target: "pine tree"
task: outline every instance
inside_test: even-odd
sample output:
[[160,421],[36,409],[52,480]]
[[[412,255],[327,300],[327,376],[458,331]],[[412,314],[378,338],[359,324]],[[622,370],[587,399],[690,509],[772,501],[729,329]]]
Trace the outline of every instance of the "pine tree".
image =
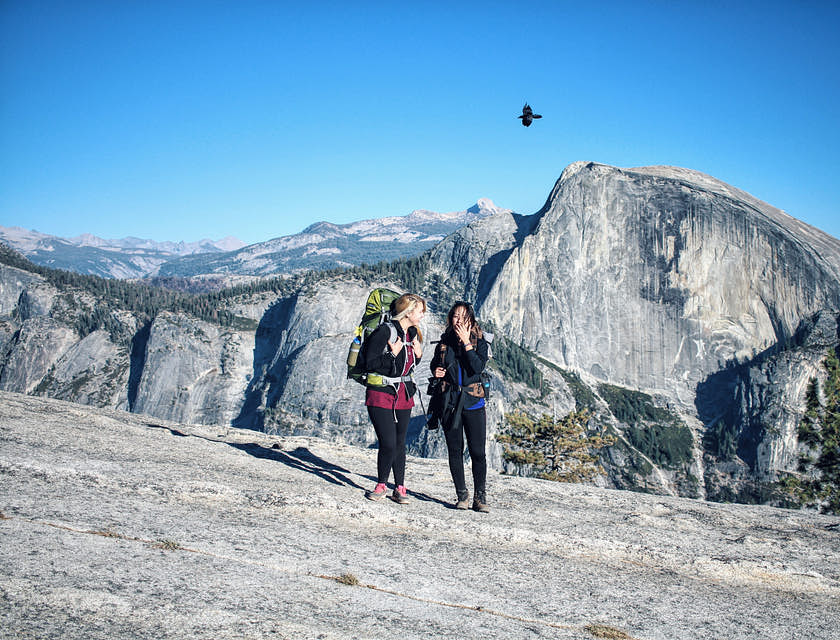
[[827,375],[821,401],[817,379],[811,380],[806,393],[806,411],[799,425],[798,434],[800,449],[798,474],[787,473],[779,480],[781,488],[803,506],[816,507],[827,513],[840,513],[840,362],[833,348],[827,354],[823,362]]
[[521,412],[506,414],[507,426],[505,432],[497,436],[497,440],[504,444],[504,458],[512,463],[533,465],[538,471],[538,477],[563,482],[582,482],[591,480],[604,472],[598,461],[598,451],[615,443],[615,436],[601,434],[587,436],[587,427],[591,417],[588,410],[582,409],[557,420],[545,414],[536,421]]

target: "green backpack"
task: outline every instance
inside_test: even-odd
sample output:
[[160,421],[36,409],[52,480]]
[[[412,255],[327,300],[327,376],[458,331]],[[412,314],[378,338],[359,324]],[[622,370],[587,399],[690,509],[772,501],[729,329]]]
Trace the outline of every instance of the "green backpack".
[[[364,315],[354,333],[354,337],[349,349],[347,357],[347,377],[363,385],[367,385],[367,373],[363,367],[364,359],[362,351],[370,334],[381,324],[390,320],[391,316],[391,304],[402,295],[387,288],[378,288],[371,291],[367,299]],[[388,342],[392,342],[396,337],[396,329],[390,324],[391,336]]]

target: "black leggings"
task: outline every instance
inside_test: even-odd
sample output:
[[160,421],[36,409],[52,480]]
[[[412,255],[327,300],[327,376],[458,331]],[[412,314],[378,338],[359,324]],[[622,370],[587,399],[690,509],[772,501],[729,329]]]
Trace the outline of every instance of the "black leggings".
[[455,487],[459,497],[467,492],[464,469],[463,451],[465,432],[471,461],[475,493],[484,495],[485,491],[486,475],[486,458],[485,449],[486,427],[486,416],[485,407],[472,410],[462,410],[462,426],[455,429],[449,429],[444,431],[448,451],[449,467]]
[[406,436],[411,414],[411,409],[401,409],[397,410],[368,406],[368,413],[375,430],[379,443],[379,447],[377,459],[377,475],[379,483],[386,483],[393,468],[395,485],[404,485],[405,475],[406,449]]

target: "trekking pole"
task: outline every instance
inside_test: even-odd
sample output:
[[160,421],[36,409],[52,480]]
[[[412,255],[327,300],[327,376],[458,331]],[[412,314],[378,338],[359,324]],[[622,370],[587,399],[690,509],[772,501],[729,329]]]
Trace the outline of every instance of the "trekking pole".
[[420,401],[421,407],[423,409],[423,413],[425,418],[425,422],[424,426],[428,424],[428,420],[429,418],[424,405],[422,398],[422,393],[419,386],[414,379],[412,374],[412,381],[415,385],[415,392],[418,397]]
[[[422,394],[418,388],[416,392],[420,400],[421,408],[423,409],[424,415],[427,415],[426,412],[424,404],[422,398]],[[427,422],[428,420],[428,415],[427,417]]]

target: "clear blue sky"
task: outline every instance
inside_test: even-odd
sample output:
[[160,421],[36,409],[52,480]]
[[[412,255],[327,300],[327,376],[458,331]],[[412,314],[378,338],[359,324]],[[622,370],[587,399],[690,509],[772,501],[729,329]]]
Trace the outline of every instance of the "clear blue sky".
[[[0,0],[0,223],[67,237],[87,232],[111,239],[125,236],[188,241],[232,235],[250,243],[300,231],[315,220],[342,222],[407,213],[414,209],[461,211],[483,196],[525,215],[539,210],[564,167],[580,159],[624,167],[667,164],[706,172],[836,236],[840,236],[840,4],[833,2],[707,2],[653,1],[599,2],[346,2],[91,0]],[[526,130],[516,118],[525,100],[545,117]]]

